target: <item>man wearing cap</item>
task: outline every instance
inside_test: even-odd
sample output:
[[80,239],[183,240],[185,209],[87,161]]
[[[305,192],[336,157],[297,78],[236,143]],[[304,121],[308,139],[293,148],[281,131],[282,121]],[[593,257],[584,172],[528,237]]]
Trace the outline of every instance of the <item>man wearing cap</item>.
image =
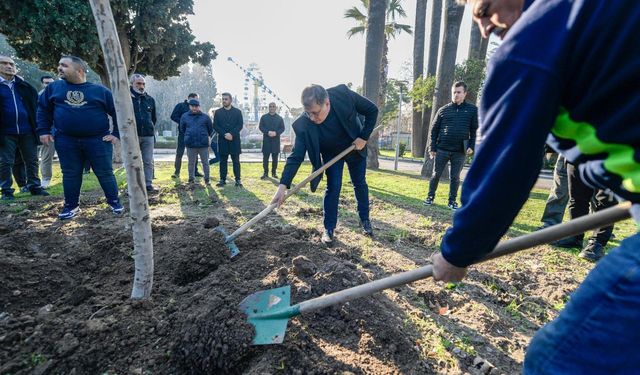
[[211,137],[213,134],[213,127],[212,122],[209,116],[201,111],[199,101],[191,98],[188,102],[190,111],[182,115],[180,122],[180,130],[184,137],[184,142],[187,150],[188,162],[189,183],[195,183],[195,167],[197,163],[198,157],[200,157],[204,174],[204,180],[206,185],[210,185],[210,170],[208,162],[208,151]]
[[[178,126],[178,135],[176,151],[176,155],[174,165],[174,173],[171,177],[175,179],[178,179],[180,175],[182,160],[185,150],[184,139],[184,135],[180,131],[180,121],[183,114],[189,112],[188,100],[193,99],[199,100],[199,95],[196,93],[189,93],[187,99],[182,102],[178,103],[174,108],[170,117]],[[202,177],[203,175],[198,171],[196,162],[195,177]]]

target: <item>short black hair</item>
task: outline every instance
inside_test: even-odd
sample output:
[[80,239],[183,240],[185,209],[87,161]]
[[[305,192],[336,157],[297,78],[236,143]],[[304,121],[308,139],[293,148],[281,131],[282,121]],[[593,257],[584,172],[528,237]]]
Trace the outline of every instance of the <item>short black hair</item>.
[[221,94],[222,97],[226,96],[230,99],[232,99],[232,95],[229,92],[225,92]]
[[452,88],[457,87],[463,87],[464,92],[467,92],[468,86],[467,88],[467,84],[463,81],[459,80],[461,81],[456,81],[452,86]]
[[41,83],[46,79],[54,79],[53,76],[49,75],[44,75],[40,77],[40,81]]
[[188,95],[188,99],[195,98],[195,97],[199,97],[200,96],[196,93],[189,93]]
[[89,70],[88,65],[84,60],[76,56],[70,55],[64,55],[60,57],[62,58],[60,59],[69,59],[86,73],[88,73]]

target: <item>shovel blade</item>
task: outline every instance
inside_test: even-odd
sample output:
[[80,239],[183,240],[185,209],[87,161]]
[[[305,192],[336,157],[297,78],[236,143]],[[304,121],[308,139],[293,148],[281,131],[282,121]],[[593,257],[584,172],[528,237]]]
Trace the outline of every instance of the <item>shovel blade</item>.
[[219,226],[214,228],[215,231],[219,232],[224,236],[225,242],[225,246],[229,249],[230,253],[230,257],[232,258],[236,256],[240,253],[239,249],[236,244],[232,241],[228,243],[228,237],[229,237],[227,233],[222,226]]
[[257,292],[246,297],[240,304],[240,309],[248,316],[248,322],[254,326],[255,330],[255,335],[252,344],[257,345],[280,344],[284,339],[289,318],[299,314],[297,306],[290,306],[290,300],[291,290],[290,286],[284,286],[279,288]]

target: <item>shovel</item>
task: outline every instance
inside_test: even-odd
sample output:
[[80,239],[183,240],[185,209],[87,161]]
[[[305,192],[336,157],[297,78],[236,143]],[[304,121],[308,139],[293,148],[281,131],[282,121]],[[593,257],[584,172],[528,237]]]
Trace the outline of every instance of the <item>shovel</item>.
[[[432,276],[432,266],[428,265],[417,269],[396,274],[391,276],[354,287],[315,298],[290,306],[290,299],[291,291],[289,286],[257,292],[246,297],[240,304],[240,308],[248,316],[248,322],[254,326],[256,331],[252,344],[257,345],[278,344],[283,342],[289,318],[306,313],[374,294],[385,289],[393,288]],[[552,226],[542,230],[499,243],[494,250],[476,263],[479,263],[519,251],[612,224],[630,217],[631,202],[625,202],[591,215],[584,216],[559,225]]]
[[[229,236],[221,225],[213,229],[225,235],[224,243],[230,251],[231,257],[232,258],[239,254],[239,249],[234,241],[238,236],[246,231],[257,222],[266,216],[277,207],[277,203],[272,203],[251,219],[236,230]],[[355,145],[351,145],[346,149],[323,165],[286,193],[283,202],[289,197],[295,194],[304,186],[322,173],[331,166],[355,149]],[[382,126],[378,126],[372,131],[372,135],[382,128]]]

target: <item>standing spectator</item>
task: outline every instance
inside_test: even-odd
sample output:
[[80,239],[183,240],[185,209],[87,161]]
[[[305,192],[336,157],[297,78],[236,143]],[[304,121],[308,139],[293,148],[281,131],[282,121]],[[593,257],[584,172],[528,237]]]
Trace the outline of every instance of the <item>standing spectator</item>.
[[554,168],[553,181],[553,185],[550,191],[541,220],[542,224],[539,229],[543,229],[562,222],[565,210],[569,199],[569,195],[566,158],[563,155],[559,154]]
[[271,155],[272,163],[271,174],[273,178],[278,178],[276,171],[277,171],[278,157],[280,150],[280,135],[285,131],[284,122],[281,116],[276,113],[277,109],[275,102],[272,102],[268,104],[269,112],[260,118],[259,129],[263,134],[263,142],[262,146],[263,160],[263,175],[260,179],[264,179],[268,178],[268,168],[269,158]]
[[[212,165],[219,162],[218,151],[218,133],[214,130],[213,134],[211,138],[211,149],[213,153],[213,158],[209,159],[209,164]],[[214,110],[211,108],[208,113],[211,119],[212,118],[213,119]]]
[[226,184],[228,156],[231,156],[236,187],[242,187],[241,178],[241,171],[239,158],[241,153],[240,131],[243,127],[243,121],[242,114],[240,110],[232,106],[232,98],[230,93],[226,92],[222,94],[222,100],[223,108],[216,110],[214,114],[213,125],[215,130],[218,134],[218,143],[220,159],[220,181],[215,185],[220,187]]
[[180,130],[184,135],[184,142],[187,150],[188,162],[189,183],[195,183],[195,168],[199,156],[201,161],[204,173],[204,180],[206,185],[210,185],[210,170],[208,162],[208,150],[210,143],[210,139],[213,134],[213,127],[211,119],[207,114],[201,112],[199,100],[191,99],[188,102],[190,111],[182,115],[180,122]]
[[152,182],[154,175],[154,157],[153,157],[155,138],[155,125],[157,121],[155,99],[145,92],[146,81],[144,76],[136,73],[132,75],[130,80],[131,84],[130,89],[137,127],[137,131],[144,169],[146,189],[148,193],[157,193],[158,190],[153,187]]
[[[593,203],[593,211],[597,212],[615,205],[617,201],[602,189],[595,189],[585,184],[580,178],[578,169],[571,163],[566,163],[566,172],[568,176],[568,192],[569,212],[571,220],[589,214],[590,208],[590,204]],[[614,227],[614,225],[596,229],[589,239],[587,245],[583,247],[584,233],[555,242],[554,245],[566,248],[582,248],[582,250],[579,256],[593,262],[600,260],[604,255],[604,249],[611,237]]]
[[454,210],[458,208],[457,199],[457,193],[460,180],[460,174],[464,165],[466,155],[472,154],[474,150],[478,120],[477,107],[465,101],[467,93],[467,85],[460,80],[452,85],[452,102],[440,108],[436,114],[432,125],[430,149],[430,157],[435,159],[435,175],[430,179],[428,195],[423,204],[430,207],[433,203],[440,178],[448,162],[451,162],[449,199],[448,200],[448,207]]
[[[370,236],[374,235],[369,216],[369,193],[366,178],[366,159],[367,155],[366,144],[377,120],[378,110],[375,104],[351,90],[344,84],[325,90],[321,85],[311,85],[304,89],[301,96],[305,114],[299,117],[292,125],[296,135],[295,145],[292,153],[287,159],[278,188],[271,202],[281,204],[291,183],[307,154],[315,171],[353,144],[356,148],[326,170],[327,182],[323,202],[323,219],[324,231],[320,241],[330,246],[334,240],[334,231],[337,225],[339,200],[342,184],[343,170],[346,163],[354,190],[360,222],[364,234]],[[311,191],[315,191],[322,177],[322,174],[311,181]]]
[[[16,74],[16,64],[10,57],[0,55],[0,186],[3,200],[14,200],[12,175],[12,171],[15,167],[16,153],[19,153],[23,161],[26,172],[26,186],[32,195],[38,195],[45,196],[50,195],[42,188],[38,174],[38,162],[37,149],[38,141],[35,133],[36,125],[36,108],[38,95],[36,89],[29,84]],[[15,169],[19,173],[23,167],[19,166]]]
[[[52,142],[51,144],[38,146],[40,158],[40,173],[42,178],[41,182],[41,186],[45,189],[49,187],[52,177],[52,165],[53,157],[55,153],[55,148]],[[44,90],[50,83],[54,82],[54,78],[49,75],[45,75],[40,77],[41,85],[41,89],[37,95],[41,95]]]
[[[174,173],[171,177],[175,179],[179,178],[181,169],[182,161],[185,149],[184,138],[184,134],[180,130],[180,121],[183,114],[189,112],[188,100],[192,99],[199,100],[199,95],[196,93],[189,93],[187,99],[182,102],[177,104],[174,108],[170,117],[177,124],[178,128],[178,138],[176,152],[176,156],[174,164]],[[202,177],[203,175],[198,171],[196,162],[195,177]]]
[[[112,166],[113,145],[119,136],[112,92],[101,85],[86,82],[87,64],[81,59],[74,56],[63,56],[59,62],[58,70],[60,79],[49,85],[39,98],[37,117],[38,126],[37,131],[43,144],[47,145],[55,140],[55,145],[62,171],[65,202],[63,210],[58,216],[61,220],[74,218],[79,213],[79,199],[84,163],[89,162],[105,194],[106,200],[114,214],[119,215],[125,211],[118,197],[118,189]],[[109,131],[110,125],[109,116],[113,122],[113,132]],[[54,138],[51,133],[54,123],[56,129]]]

